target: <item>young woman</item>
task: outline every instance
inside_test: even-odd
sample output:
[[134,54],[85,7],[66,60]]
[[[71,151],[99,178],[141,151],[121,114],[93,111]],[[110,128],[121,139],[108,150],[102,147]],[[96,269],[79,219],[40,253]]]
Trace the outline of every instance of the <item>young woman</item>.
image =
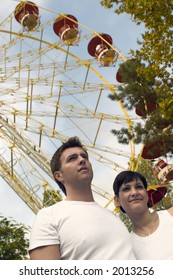
[[127,214],[130,219],[132,223],[132,230],[131,234],[134,252],[136,259],[154,259],[152,260],[161,259],[173,259],[173,207],[167,210],[157,211],[150,211],[148,207],[148,194],[146,190],[147,188],[147,182],[144,176],[137,172],[129,171],[122,171],[115,179],[113,185],[115,195],[115,199],[117,204],[123,212]]

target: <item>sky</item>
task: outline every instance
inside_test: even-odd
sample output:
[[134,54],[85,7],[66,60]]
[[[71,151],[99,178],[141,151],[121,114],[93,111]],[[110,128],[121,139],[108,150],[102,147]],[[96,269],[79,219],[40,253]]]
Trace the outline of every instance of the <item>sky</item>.
[[[132,22],[130,17],[126,15],[116,15],[111,8],[111,10],[107,10],[100,5],[99,1],[87,0],[88,1],[76,0],[65,0],[61,1],[47,0],[38,0],[34,1],[40,8],[42,16],[41,20],[55,15],[55,11],[59,13],[70,14],[74,15],[78,20],[81,25],[81,28],[86,27],[87,32],[91,33],[93,32],[110,34],[113,40],[113,43],[127,59],[129,57],[130,49],[138,49],[137,39],[140,39],[143,31],[143,26],[138,26]],[[23,223],[26,225],[32,226],[35,215],[31,210],[7,184],[1,177],[0,179],[0,214],[7,217],[11,217],[19,223]],[[1,22],[13,12],[19,1],[9,0],[1,0],[0,21]],[[114,174],[110,173],[110,179],[108,174],[99,170],[96,174],[97,179],[95,179],[96,185],[100,180],[105,186],[109,178],[110,182],[113,180]],[[104,73],[111,83],[115,83],[115,71],[112,67],[111,69],[105,69],[105,73]],[[111,145],[112,138],[105,138],[107,144]],[[104,107],[109,105],[101,103],[100,110],[104,111]],[[85,55],[81,50],[81,57]],[[128,149],[123,146],[122,151]],[[94,169],[97,168],[93,162]]]

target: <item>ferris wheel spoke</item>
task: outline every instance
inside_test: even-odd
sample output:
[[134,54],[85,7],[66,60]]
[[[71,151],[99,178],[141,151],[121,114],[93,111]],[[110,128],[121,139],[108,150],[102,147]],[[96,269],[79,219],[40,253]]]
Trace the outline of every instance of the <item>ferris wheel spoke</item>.
[[[0,37],[1,41],[0,48],[1,53],[0,62],[0,135],[1,139],[0,150],[2,157],[2,164],[0,173],[10,185],[10,179],[14,178],[13,182],[16,182],[16,191],[31,209],[36,213],[43,205],[46,190],[48,195],[57,193],[57,186],[51,173],[49,161],[52,154],[59,145],[73,135],[79,136],[89,153],[91,158],[96,165],[114,172],[125,168],[124,163],[130,161],[134,156],[135,151],[133,142],[123,151],[110,131],[115,127],[124,127],[128,129],[139,119],[132,119],[121,102],[113,102],[108,98],[109,94],[117,94],[118,84],[110,79],[108,73],[114,73],[116,65],[126,59],[114,43],[110,35],[94,31],[80,23],[74,15],[50,11],[26,1],[21,1],[10,15],[0,23]],[[94,183],[92,187],[94,192],[108,200],[113,199],[108,191]],[[43,10],[49,13],[48,18],[41,14]],[[15,183],[10,186],[14,189]],[[26,4],[28,9],[24,8]]]

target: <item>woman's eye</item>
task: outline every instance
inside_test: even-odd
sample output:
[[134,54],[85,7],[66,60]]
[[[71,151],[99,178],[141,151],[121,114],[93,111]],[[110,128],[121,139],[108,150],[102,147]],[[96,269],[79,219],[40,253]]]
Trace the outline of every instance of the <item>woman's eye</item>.
[[129,191],[129,188],[127,187],[123,189],[123,192],[125,192]]

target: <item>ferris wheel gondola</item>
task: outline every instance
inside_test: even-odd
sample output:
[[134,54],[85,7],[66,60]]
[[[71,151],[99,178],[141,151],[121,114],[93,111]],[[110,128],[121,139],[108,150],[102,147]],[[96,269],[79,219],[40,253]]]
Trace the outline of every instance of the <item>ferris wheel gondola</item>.
[[[115,69],[112,65],[126,59],[114,44],[110,35],[103,33],[99,33],[83,26],[76,17],[69,13],[64,14],[53,11],[48,19],[42,12],[42,8],[29,1],[22,1],[14,10],[14,16],[9,15],[3,22],[3,27],[0,32],[1,42],[0,77],[1,84],[0,93],[0,164],[0,174],[5,180],[35,213],[42,207],[46,205],[46,198],[48,194],[53,198],[57,195],[60,200],[62,193],[59,192],[51,174],[49,163],[51,155],[59,145],[73,135],[78,135],[86,147],[95,166],[104,171],[99,173],[99,186],[94,182],[92,187],[94,192],[108,205],[112,198],[108,184],[103,182],[107,178],[102,178],[106,168],[108,177],[114,177],[116,172],[133,167],[135,156],[135,147],[133,139],[128,147],[121,147],[111,132],[112,127],[131,127],[136,119],[131,117],[121,102],[112,102],[107,96],[111,93],[116,94],[118,86],[116,82],[112,83],[105,75],[105,70],[110,69],[114,73]],[[21,32],[18,22],[25,32]]]
[[96,58],[99,62],[101,66],[108,66],[113,65],[113,63],[117,60],[118,56],[118,52],[117,54],[114,49],[110,46],[113,44],[113,41],[110,35],[106,34],[101,34],[92,38],[88,45],[88,51],[90,55]]
[[54,32],[59,36],[62,41],[63,41],[68,45],[73,45],[77,43],[79,41],[80,37],[80,33],[78,23],[78,21],[76,17],[72,15],[66,14],[68,15],[60,15],[55,21],[53,25]]
[[34,3],[30,1],[25,1],[27,2],[22,2],[16,6],[14,13],[15,18],[22,26],[26,31],[30,31],[34,30],[39,26],[40,22],[39,10],[38,6]]
[[[112,146],[112,139],[111,128],[115,123],[119,126],[124,125],[128,126],[131,120],[122,104],[118,103],[119,114],[115,115],[114,104],[106,97],[110,92],[115,93],[117,85],[109,82],[104,75],[103,69],[96,63],[96,59],[101,60],[106,54],[106,50],[98,52],[97,43],[104,44],[108,48],[110,67],[115,59],[125,59],[120,50],[116,52],[110,36],[104,34],[101,40],[99,33],[97,38],[93,40],[93,31],[83,26],[76,17],[69,13],[64,14],[55,12],[51,13],[51,18],[47,19],[42,13],[42,8],[29,1],[23,1],[14,8],[14,16],[9,15],[3,22],[3,27],[0,34],[1,38],[1,73],[0,104],[1,108],[0,117],[0,149],[1,163],[0,174],[5,180],[35,213],[42,207],[47,205],[45,199],[49,194],[53,198],[61,199],[62,194],[56,190],[57,187],[52,177],[49,164],[50,156],[58,145],[72,135],[78,135],[86,147],[94,164],[106,169],[114,176],[115,170],[121,170],[125,168],[115,157],[124,158],[125,162],[134,158],[133,144],[125,151],[118,149],[118,144]],[[106,205],[111,198],[109,191],[93,182],[93,190],[96,195],[104,200]],[[98,57],[94,59],[90,59],[87,49],[88,44],[93,47],[93,41],[95,46]],[[18,23],[23,27],[23,33],[19,28]],[[88,43],[91,38],[92,43]]]
[[154,166],[154,170],[157,175],[159,180],[164,183],[165,183],[169,182],[173,180],[173,164],[169,164],[164,160],[160,158],[159,158],[157,162],[156,162]]

